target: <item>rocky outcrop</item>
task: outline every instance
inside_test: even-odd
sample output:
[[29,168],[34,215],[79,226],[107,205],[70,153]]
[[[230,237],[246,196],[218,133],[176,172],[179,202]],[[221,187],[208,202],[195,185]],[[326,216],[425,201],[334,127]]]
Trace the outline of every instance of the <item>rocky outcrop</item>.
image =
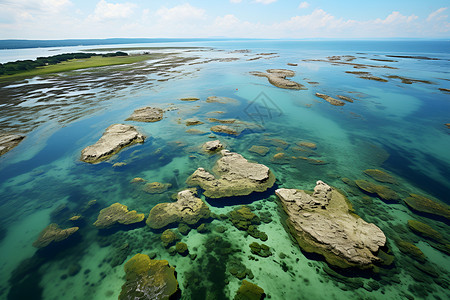
[[198,199],[192,190],[185,190],[178,193],[176,202],[170,203],[162,203],[158,204],[151,209],[146,224],[153,229],[160,229],[172,224],[182,222],[191,225],[195,225],[203,219],[208,219],[210,216],[210,211],[207,205],[199,198]]
[[6,153],[19,144],[25,137],[25,136],[14,134],[7,134],[1,135],[0,133],[0,156]]
[[50,243],[62,241],[66,239],[77,231],[78,231],[79,227],[73,227],[65,229],[61,229],[57,224],[53,223],[52,223],[42,230],[39,236],[35,242],[33,244],[34,247],[38,248],[42,248],[48,246]]
[[275,181],[275,177],[268,167],[261,164],[248,162],[242,155],[225,150],[221,150],[222,157],[218,160],[213,168],[214,175],[210,173],[203,168],[199,168],[188,178],[187,183],[192,186],[200,186],[204,191],[204,195],[211,198],[217,198],[248,195],[254,192],[262,192],[272,187]]
[[263,289],[257,285],[250,282],[244,279],[234,298],[234,300],[259,300],[264,299],[266,295],[265,294]]
[[212,103],[229,104],[237,104],[240,102],[237,100],[232,98],[226,97],[215,96],[211,96],[206,99],[207,104],[208,103]]
[[156,122],[162,120],[163,116],[163,110],[160,108],[148,107],[144,107],[142,108],[136,109],[130,117],[125,120],[129,121],[150,122]]
[[209,152],[213,152],[221,150],[224,148],[220,141],[221,140],[215,140],[213,141],[209,141],[203,144],[202,147],[204,151]]
[[108,228],[118,223],[119,224],[127,225],[140,222],[144,220],[144,214],[139,214],[134,210],[129,212],[127,206],[123,205],[119,203],[115,203],[110,206],[101,210],[97,219],[93,224],[100,229]]
[[271,84],[277,87],[287,89],[304,90],[308,89],[301,84],[285,78],[287,77],[291,77],[295,76],[295,72],[290,70],[282,69],[269,69],[265,71],[268,73],[254,71],[256,72],[250,72],[252,75],[260,77],[266,77]]
[[386,238],[384,234],[376,225],[368,223],[358,216],[348,211],[351,207],[344,195],[332,188],[322,181],[318,181],[312,195],[302,190],[292,189],[279,189],[275,192],[288,216],[287,224],[292,234],[304,251],[317,253],[323,255],[328,263],[342,268],[357,267],[364,269],[373,267],[373,264],[381,260],[376,254],[380,247],[385,246]]
[[135,300],[154,299],[160,300],[172,299],[171,297],[178,292],[178,283],[176,277],[175,268],[170,266],[167,260],[151,260],[148,255],[138,253],[125,264],[124,268],[126,275],[126,281],[123,286],[118,300],[127,300],[131,299]]
[[100,139],[93,145],[87,147],[82,150],[81,159],[82,161],[90,163],[97,163],[105,160],[117,153],[122,149],[137,143],[144,143],[145,137],[139,133],[137,129],[133,125],[115,124],[107,128]]
[[356,185],[362,190],[370,194],[375,194],[380,198],[387,201],[391,201],[395,202],[399,200],[400,198],[396,192],[388,187],[382,185],[378,185],[368,181],[364,180],[355,180]]
[[423,196],[416,194],[411,193],[409,197],[405,198],[404,201],[411,209],[424,213],[438,216],[442,217],[450,221],[450,209],[447,205],[439,203]]
[[329,103],[335,106],[342,106],[346,104],[342,101],[336,99],[324,94],[318,93],[314,94],[318,97],[323,99]]

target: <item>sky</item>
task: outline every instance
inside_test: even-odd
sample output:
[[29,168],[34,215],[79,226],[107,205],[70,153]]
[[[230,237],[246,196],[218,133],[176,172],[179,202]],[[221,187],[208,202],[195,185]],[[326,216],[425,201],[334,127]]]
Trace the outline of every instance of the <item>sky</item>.
[[159,1],[155,0],[0,0],[0,39],[57,39],[102,38],[200,38],[218,37],[239,38],[273,38],[288,39],[321,38],[363,39],[378,38],[450,38],[450,2],[446,0],[378,0],[374,1],[360,0],[319,0],[315,1],[275,0],[182,0]]

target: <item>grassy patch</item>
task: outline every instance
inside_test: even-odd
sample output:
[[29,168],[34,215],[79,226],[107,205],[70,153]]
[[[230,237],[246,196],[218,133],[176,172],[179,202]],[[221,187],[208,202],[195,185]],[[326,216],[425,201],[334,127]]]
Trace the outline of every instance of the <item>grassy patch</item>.
[[90,52],[95,52],[116,51],[124,51],[143,50],[174,50],[181,49],[179,50],[191,49],[195,50],[200,49],[209,49],[211,48],[201,47],[119,47],[115,48],[105,48],[85,49],[81,51]]
[[86,59],[75,59],[59,63],[55,65],[50,65],[41,67],[31,70],[12,75],[4,75],[0,76],[0,80],[11,80],[20,79],[20,78],[37,76],[46,74],[57,73],[81,69],[106,66],[129,64],[157,58],[155,55],[138,55],[134,56],[128,56],[106,57],[97,56]]

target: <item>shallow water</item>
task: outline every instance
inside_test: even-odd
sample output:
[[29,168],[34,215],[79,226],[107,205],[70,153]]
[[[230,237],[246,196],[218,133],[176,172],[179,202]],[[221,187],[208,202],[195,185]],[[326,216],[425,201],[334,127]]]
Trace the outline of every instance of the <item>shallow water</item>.
[[[156,253],[157,259],[167,259],[176,269],[183,299],[232,299],[241,282],[229,272],[231,264],[241,264],[252,271],[254,277],[250,281],[259,285],[273,299],[362,299],[449,298],[449,255],[436,249],[430,241],[411,232],[406,224],[413,218],[430,225],[450,241],[448,222],[414,213],[403,202],[387,203],[343,182],[342,178],[369,179],[362,171],[369,168],[383,169],[395,177],[398,183],[391,186],[403,199],[411,192],[449,203],[450,179],[450,130],[443,124],[449,122],[450,95],[438,89],[450,87],[450,55],[444,50],[448,43],[374,42],[316,42],[241,41],[233,42],[187,43],[192,46],[213,46],[215,50],[177,53],[162,61],[78,71],[0,85],[1,130],[26,132],[27,137],[21,144],[0,158],[0,192],[1,260],[0,299],[116,299],[124,282],[123,262],[117,265],[110,263],[118,248],[128,242],[130,250],[125,261],[137,253]],[[215,134],[227,147],[249,159],[269,166],[277,178],[276,186],[312,190],[319,179],[342,190],[350,200],[357,214],[380,227],[388,237],[388,245],[395,257],[395,266],[376,274],[358,273],[338,275],[318,258],[302,252],[284,228],[284,217],[272,192],[224,200],[206,199],[213,213],[224,214],[243,204],[249,204],[255,214],[270,213],[272,221],[258,226],[269,237],[265,244],[272,248],[273,256],[253,259],[248,245],[256,240],[228,222],[215,219],[208,225],[210,233],[200,234],[195,229],[181,239],[198,258],[173,256],[161,245],[160,232],[153,231],[144,224],[101,231],[92,226],[100,209],[119,202],[146,215],[156,203],[170,202],[173,194],[186,187],[185,180],[199,167],[212,168],[218,156],[203,154],[199,147],[211,137],[209,117],[224,119],[233,118],[259,125],[235,137]],[[123,122],[138,126],[148,137],[145,143],[126,148],[106,162],[90,165],[79,161],[81,149],[96,142],[109,125]],[[54,221],[64,228],[75,225],[67,218],[82,211],[85,204],[95,198],[98,204],[84,212],[76,235],[48,249],[36,251],[32,244],[44,227]],[[284,90],[271,85],[266,78],[251,76],[249,71],[263,71],[270,68],[287,68],[297,72],[291,79],[305,85],[309,90]],[[125,122],[134,109],[148,105],[165,108],[173,103],[178,109],[165,112],[164,120],[154,123]],[[335,55],[352,55],[358,58],[351,63],[392,66],[399,69],[374,68],[355,69],[350,65],[337,65],[327,62],[302,60],[321,59]],[[147,194],[129,181],[136,177],[173,185],[164,194]],[[412,241],[426,255],[426,263],[421,263],[399,250],[394,240]],[[355,101],[340,107],[334,106],[315,96],[316,91],[332,96],[347,95]],[[303,155],[327,163],[316,164],[300,159],[274,161],[273,156],[281,151],[289,157]],[[304,140],[316,143],[318,149],[308,154],[298,153],[295,143]],[[368,80],[344,72],[357,70],[385,78],[388,82]],[[234,104],[206,103],[207,96],[224,96],[239,100]],[[433,82],[405,84],[398,79],[387,79],[386,75],[396,75]],[[265,157],[249,151],[252,145],[268,146],[271,150]],[[423,60],[407,58],[389,58],[384,55],[429,56],[440,60]],[[202,119],[203,125],[186,127],[184,121],[190,118]],[[270,138],[282,139],[289,145],[283,149]],[[200,101],[186,102],[178,100],[184,97],[200,97]],[[250,49],[251,53],[228,53],[237,49]],[[393,59],[397,62],[374,61],[370,58]],[[55,210],[62,204],[67,207],[56,215]],[[203,133],[187,133],[187,129],[197,129]],[[276,52],[276,55],[257,55],[262,52]],[[116,162],[125,162],[125,166],[113,167]],[[239,58],[233,61],[219,61],[225,58]]]

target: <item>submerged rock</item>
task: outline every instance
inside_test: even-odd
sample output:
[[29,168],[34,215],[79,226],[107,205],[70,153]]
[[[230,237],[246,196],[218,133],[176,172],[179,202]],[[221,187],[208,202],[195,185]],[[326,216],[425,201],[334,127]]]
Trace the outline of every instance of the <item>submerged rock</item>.
[[227,97],[211,96],[206,99],[207,104],[208,103],[212,103],[229,104],[238,104],[239,102],[238,100],[231,98]]
[[420,195],[416,194],[410,194],[410,197],[405,198],[404,200],[407,205],[414,210],[421,212],[439,216],[446,218],[448,221],[450,218],[450,209],[445,205],[439,203]]
[[396,192],[389,188],[385,186],[379,185],[377,185],[371,182],[369,182],[365,180],[355,180],[356,185],[362,190],[367,192],[368,193],[372,194],[376,194],[382,199],[388,201],[396,201],[400,199],[400,198]]
[[217,133],[222,133],[230,135],[238,135],[241,133],[236,130],[228,126],[224,125],[215,125],[210,128],[211,131]]
[[190,190],[185,190],[177,193],[177,201],[172,203],[161,203],[152,208],[147,219],[146,224],[153,229],[160,229],[172,224],[182,222],[191,225],[197,224],[199,222],[203,219],[208,219],[210,216],[210,211],[207,205]]
[[287,77],[291,77],[295,76],[295,72],[290,70],[282,69],[267,69],[267,73],[261,72],[251,72],[252,75],[260,77],[266,77],[271,84],[277,87],[287,89],[304,90],[308,89],[301,84],[285,78]]
[[221,144],[220,140],[215,140],[213,141],[209,141],[203,144],[202,146],[203,150],[209,152],[213,152],[218,151],[223,149],[223,144]]
[[197,119],[189,119],[185,121],[186,126],[194,126],[204,124],[203,122]]
[[146,183],[143,188],[143,189],[146,193],[153,194],[160,194],[166,191],[171,187],[172,187],[172,184],[168,183],[152,182],[150,183]]
[[185,98],[180,98],[181,101],[197,101],[201,99],[197,97],[187,97]]
[[267,245],[263,244],[260,244],[256,242],[254,242],[249,245],[249,246],[251,250],[251,253],[257,255],[261,257],[268,257],[272,255],[272,253],[270,249]]
[[340,95],[338,95],[336,96],[342,100],[352,103],[354,102],[353,99],[349,98],[351,97]]
[[346,104],[342,101],[336,99],[324,94],[318,93],[314,94],[318,97],[323,99],[329,103],[335,106],[342,106]]
[[241,207],[232,211],[228,214],[229,216],[229,220],[232,222],[235,227],[241,230],[248,230],[250,225],[256,225],[260,224],[260,221],[258,217],[252,212],[248,206],[241,206]]
[[163,116],[163,109],[159,108],[149,107],[144,107],[135,110],[130,117],[126,119],[126,121],[130,121],[149,122],[156,122],[162,120]]
[[260,300],[265,298],[265,294],[263,289],[255,284],[252,283],[244,279],[234,298],[234,300]]
[[0,133],[0,156],[6,153],[19,144],[25,137],[25,136],[14,134],[5,134],[1,135]]
[[304,251],[317,253],[323,255],[328,263],[342,268],[353,267],[358,267],[363,269],[372,268],[374,263],[382,261],[375,254],[386,242],[386,238],[383,232],[376,225],[366,222],[358,216],[350,212],[351,207],[344,195],[332,188],[322,181],[318,181],[312,195],[302,190],[292,189],[279,189],[275,192],[288,216],[287,224],[292,234]]
[[305,147],[310,149],[313,150],[317,149],[317,147],[316,143],[305,141],[301,141],[296,144],[300,147]]
[[179,238],[176,233],[172,230],[170,229],[168,229],[164,231],[161,236],[161,239],[163,246],[167,248],[168,247],[172,245],[177,241],[179,240]]
[[118,300],[165,299],[163,300],[170,299],[178,290],[178,283],[176,277],[175,268],[170,266],[167,260],[151,260],[148,255],[138,253],[125,264],[124,268],[126,275],[126,281],[123,286]]
[[446,242],[441,234],[430,226],[426,224],[416,220],[408,220],[408,227],[415,233],[426,238],[436,242],[444,244]]
[[135,127],[131,125],[119,124],[114,124],[107,128],[100,139],[93,145],[87,147],[82,150],[81,159],[82,161],[90,163],[97,163],[107,159],[117,153],[122,149],[137,143],[144,143],[145,137],[139,133]]
[[112,226],[117,223],[127,225],[140,222],[144,220],[144,214],[140,214],[135,211],[136,210],[128,211],[128,207],[119,203],[115,203],[110,206],[101,210],[97,219],[93,224],[100,229],[108,228]]
[[268,147],[262,146],[253,145],[249,150],[251,152],[256,153],[262,156],[264,156],[271,150]]
[[396,181],[394,177],[393,177],[389,174],[381,170],[377,169],[368,169],[364,171],[365,174],[369,176],[375,180],[380,182],[391,183],[396,183]]
[[221,150],[222,157],[218,160],[213,168],[213,172],[216,176],[208,172],[204,168],[199,168],[188,178],[187,183],[192,186],[200,186],[204,191],[204,195],[211,198],[217,198],[248,195],[254,192],[262,192],[272,187],[275,181],[275,177],[268,167],[264,165],[255,163],[248,162],[242,155],[225,150]]
[[77,231],[78,231],[79,227],[73,227],[65,229],[61,229],[57,224],[53,223],[52,223],[42,230],[39,236],[35,242],[33,244],[34,247],[38,248],[42,248],[48,246],[50,243],[62,241],[66,239]]
[[413,244],[406,241],[400,240],[396,240],[395,242],[399,249],[399,250],[412,258],[417,260],[421,262],[425,262],[426,258],[424,254],[418,247]]

